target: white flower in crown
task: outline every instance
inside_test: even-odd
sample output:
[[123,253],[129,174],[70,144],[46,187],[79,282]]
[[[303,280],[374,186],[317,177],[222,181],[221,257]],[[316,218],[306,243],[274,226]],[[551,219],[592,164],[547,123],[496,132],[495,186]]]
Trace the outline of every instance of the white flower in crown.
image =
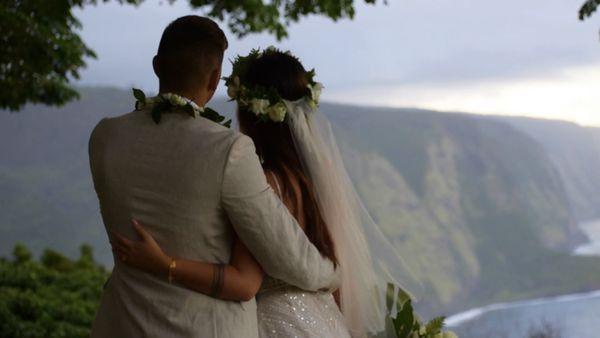
[[279,102],[275,104],[270,106],[267,110],[270,119],[275,122],[280,122],[284,121],[287,109],[284,103],[283,102]]
[[313,85],[310,85],[309,83],[308,88],[310,89],[311,95],[312,100],[316,103],[319,101],[322,89],[323,89],[323,85],[320,83],[318,82]]
[[228,96],[233,99],[237,98],[240,92],[240,80],[238,76],[235,76],[232,83],[229,84],[227,91]]
[[265,99],[258,99],[254,98],[250,100],[249,105],[249,110],[253,112],[254,114],[258,116],[263,114],[267,114],[266,109],[269,105],[269,101]]

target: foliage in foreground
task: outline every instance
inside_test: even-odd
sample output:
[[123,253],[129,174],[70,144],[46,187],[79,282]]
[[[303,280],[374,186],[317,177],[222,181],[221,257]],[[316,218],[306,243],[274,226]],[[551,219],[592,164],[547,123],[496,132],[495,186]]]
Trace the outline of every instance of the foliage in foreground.
[[[13,260],[0,259],[0,337],[22,338],[55,337],[89,337],[91,324],[102,292],[102,286],[109,276],[104,268],[94,261],[91,248],[86,245],[81,246],[81,254],[78,260],[72,260],[52,250],[46,250],[37,262],[25,246],[16,245],[13,252]],[[395,332],[395,338],[456,338],[452,332],[442,332],[444,317],[435,318],[426,324],[422,323],[413,310],[410,297],[402,290],[389,283],[386,295],[387,309],[386,324],[389,332]],[[392,314],[393,309],[397,311],[396,316]]]
[[[400,288],[396,288],[393,284],[388,284],[386,292],[386,304],[388,312],[386,316],[386,332],[395,332],[395,338],[457,338],[456,334],[450,331],[443,331],[445,317],[437,317],[424,324],[414,311],[412,306],[412,302],[408,294]],[[384,338],[385,336],[380,335],[375,338]],[[393,313],[395,309],[396,314]]]
[[57,337],[67,337],[72,338],[89,336],[91,324],[101,295],[103,285],[108,277],[108,272],[93,260],[91,247],[84,244],[81,248],[81,254],[79,260],[71,260],[52,250],[46,250],[39,261],[33,260],[30,252],[23,245],[17,245],[14,249],[14,257],[12,261],[0,258],[0,337],[22,338]]

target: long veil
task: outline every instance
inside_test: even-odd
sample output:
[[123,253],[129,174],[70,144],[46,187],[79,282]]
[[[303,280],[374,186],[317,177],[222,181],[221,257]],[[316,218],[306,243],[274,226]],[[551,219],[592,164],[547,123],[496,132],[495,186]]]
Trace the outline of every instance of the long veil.
[[311,105],[306,99],[292,102],[286,101],[287,113],[286,121],[289,125],[294,143],[306,174],[312,182],[320,210],[333,239],[341,275],[340,300],[342,312],[353,337],[364,337],[368,333],[375,333],[383,331],[385,327],[385,310],[382,295],[386,282],[392,282],[403,288],[413,299],[418,299],[422,291],[422,287],[403,260],[372,219],[358,196],[346,171],[329,122],[316,106]]

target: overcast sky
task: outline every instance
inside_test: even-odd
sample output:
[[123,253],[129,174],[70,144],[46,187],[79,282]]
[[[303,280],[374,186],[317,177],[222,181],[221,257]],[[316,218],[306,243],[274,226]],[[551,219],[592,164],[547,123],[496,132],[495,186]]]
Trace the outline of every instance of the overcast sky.
[[[291,26],[289,39],[279,42],[266,34],[252,35],[240,40],[225,30],[231,43],[225,58],[232,59],[237,53],[247,53],[252,47],[273,45],[290,50],[301,58],[306,68],[316,68],[318,80],[324,83],[323,100],[368,105],[430,108],[439,110],[535,116],[570,120],[584,124],[600,126],[600,14],[584,23],[577,20],[577,11],[583,0],[507,0],[503,1],[481,0],[388,0],[389,4],[372,6],[358,3],[356,19],[333,22],[325,18],[311,17]],[[98,54],[98,60],[90,60],[81,80],[82,84],[111,85],[126,88],[137,86],[153,92],[158,86],[150,64],[162,32],[169,22],[182,15],[203,12],[190,10],[186,0],[179,0],[173,5],[155,0],[148,0],[140,7],[122,6],[112,3],[89,7],[76,13],[83,25],[82,37]],[[224,75],[232,69],[226,61]]]

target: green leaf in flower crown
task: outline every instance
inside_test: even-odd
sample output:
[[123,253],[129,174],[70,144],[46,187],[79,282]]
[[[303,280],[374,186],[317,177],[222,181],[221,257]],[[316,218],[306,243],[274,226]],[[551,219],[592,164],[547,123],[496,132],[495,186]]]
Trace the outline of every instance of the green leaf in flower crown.
[[228,127],[226,128],[231,128],[231,126],[232,120],[230,119],[224,123],[223,122],[223,126]]
[[146,97],[143,91],[139,89],[133,88],[132,87],[134,97],[140,102],[143,103],[145,103],[146,99]]
[[314,85],[315,83],[314,78],[316,74],[315,70],[314,68],[309,71],[308,71],[306,75],[308,80],[309,84]]

